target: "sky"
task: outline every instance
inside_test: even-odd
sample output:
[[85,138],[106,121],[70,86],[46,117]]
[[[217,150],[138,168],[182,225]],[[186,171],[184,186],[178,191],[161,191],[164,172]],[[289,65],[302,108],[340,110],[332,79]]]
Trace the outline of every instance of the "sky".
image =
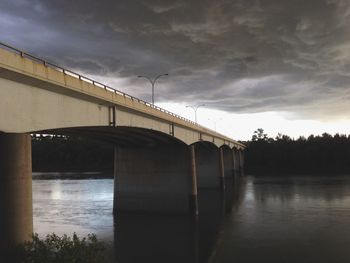
[[142,75],[150,78],[166,73],[170,75],[159,78],[155,86],[155,101],[157,105],[194,120],[194,110],[185,106],[205,104],[197,110],[198,123],[238,140],[249,140],[257,128],[263,128],[268,135],[274,138],[279,132],[295,138],[312,134],[335,133],[350,134],[350,0],[159,0],[74,0],[0,0],[0,41],[9,44],[96,79],[117,89],[151,102],[151,84],[145,79],[136,77]]

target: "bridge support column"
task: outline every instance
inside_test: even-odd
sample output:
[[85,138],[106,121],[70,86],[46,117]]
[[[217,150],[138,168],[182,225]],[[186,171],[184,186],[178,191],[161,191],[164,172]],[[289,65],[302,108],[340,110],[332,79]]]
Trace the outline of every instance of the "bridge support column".
[[117,212],[117,196],[116,192],[118,179],[117,169],[118,153],[118,149],[116,145],[114,146],[113,157],[113,168],[114,186],[113,204],[113,213],[116,214]]
[[215,215],[219,210],[221,214],[224,205],[224,195],[222,187],[225,185],[222,176],[225,175],[221,172],[225,170],[224,169],[222,160],[220,156],[220,150],[216,146],[209,143],[201,142],[194,144],[195,148],[196,158],[197,182],[198,186],[198,203],[200,218],[204,218],[214,213]]
[[203,189],[221,189],[221,174],[220,172],[222,167],[221,166],[220,151],[214,146],[209,145],[200,143],[195,143],[196,155],[196,160],[197,180],[198,188]]
[[239,173],[240,165],[239,155],[239,151],[237,149],[233,148],[233,160],[234,170],[234,174],[236,177]]
[[240,173],[243,173],[244,171],[244,154],[242,150],[239,150],[239,167]]
[[32,205],[32,180],[31,175],[32,171],[31,150],[31,138],[29,134],[7,134],[1,133],[0,136],[0,236],[0,248],[4,248],[9,246],[18,244],[31,239],[33,228]]
[[195,189],[191,191],[191,184],[196,182],[193,176],[196,172],[191,170],[191,152],[188,146],[181,145],[169,145],[165,146],[143,147],[119,147],[116,152],[116,175],[114,212],[137,212],[152,213],[169,214],[190,213],[190,199],[196,195]]
[[219,150],[220,155],[218,156],[220,156],[219,160],[220,164],[220,187],[223,193],[224,191],[225,193],[225,166],[224,155],[224,151],[222,147]]
[[196,163],[195,146],[193,145],[190,146],[191,162],[191,195],[190,200],[191,210],[196,217],[199,213],[198,206],[198,200],[197,181],[197,174]]
[[225,179],[226,180],[230,180],[233,178],[234,172],[234,158],[232,149],[226,146],[222,146],[220,149],[222,153],[223,171]]

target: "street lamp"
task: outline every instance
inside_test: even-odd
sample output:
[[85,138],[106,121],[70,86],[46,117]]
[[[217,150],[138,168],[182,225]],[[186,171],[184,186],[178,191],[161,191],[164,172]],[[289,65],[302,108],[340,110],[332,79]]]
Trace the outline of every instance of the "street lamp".
[[146,79],[151,83],[152,87],[152,103],[154,106],[154,87],[156,82],[160,77],[164,76],[168,76],[169,74],[167,73],[165,74],[161,74],[152,79],[145,76],[139,75],[138,78],[144,78]]
[[194,110],[195,116],[195,122],[197,125],[197,111],[199,107],[204,106],[206,105],[204,104],[199,104],[197,105],[187,105],[186,108],[192,108]]

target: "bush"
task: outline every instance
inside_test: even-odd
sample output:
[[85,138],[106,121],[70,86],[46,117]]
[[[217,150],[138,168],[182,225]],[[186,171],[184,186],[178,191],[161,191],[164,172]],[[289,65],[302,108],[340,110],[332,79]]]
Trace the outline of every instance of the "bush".
[[53,233],[48,235],[47,235],[45,239],[40,239],[37,234],[34,234],[32,241],[26,242],[18,247],[16,254],[18,259],[17,261],[23,263],[60,263],[64,262],[71,263],[98,263],[107,262],[104,255],[105,245],[100,241],[98,241],[95,234],[89,234],[88,236],[81,239],[74,233],[72,237],[65,235],[61,237]]

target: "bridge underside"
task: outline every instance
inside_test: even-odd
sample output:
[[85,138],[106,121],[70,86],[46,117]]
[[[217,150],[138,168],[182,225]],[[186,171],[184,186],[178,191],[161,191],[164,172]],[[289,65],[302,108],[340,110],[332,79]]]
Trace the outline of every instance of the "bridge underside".
[[114,145],[121,146],[126,146],[130,147],[139,146],[149,147],[159,145],[185,145],[183,142],[174,137],[164,133],[149,129],[133,127],[118,126],[118,127],[105,126],[101,127],[95,127],[81,127],[58,129],[48,130],[44,130],[37,132],[44,134],[50,134],[72,136],[82,136],[98,141],[103,141]]

